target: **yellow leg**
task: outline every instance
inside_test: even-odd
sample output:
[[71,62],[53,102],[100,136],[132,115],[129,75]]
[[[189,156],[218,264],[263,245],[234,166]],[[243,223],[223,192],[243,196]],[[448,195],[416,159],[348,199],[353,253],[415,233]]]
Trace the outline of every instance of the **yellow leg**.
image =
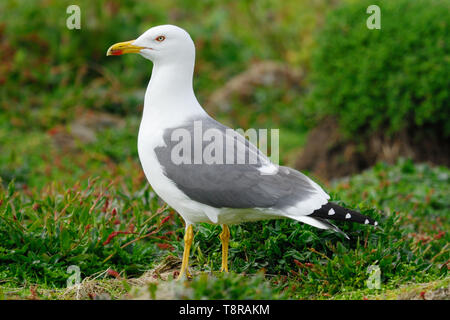
[[193,229],[192,225],[188,225],[185,232],[184,241],[185,244],[183,256],[181,269],[178,278],[179,281],[183,276],[185,274],[189,276],[190,276],[189,272],[188,271],[188,265],[190,250],[192,244],[193,238]]
[[219,237],[220,237],[222,245],[222,263],[221,270],[219,271],[224,272],[222,271],[228,272],[228,247],[230,235],[230,233],[229,229],[227,225],[223,224],[222,227],[222,231]]

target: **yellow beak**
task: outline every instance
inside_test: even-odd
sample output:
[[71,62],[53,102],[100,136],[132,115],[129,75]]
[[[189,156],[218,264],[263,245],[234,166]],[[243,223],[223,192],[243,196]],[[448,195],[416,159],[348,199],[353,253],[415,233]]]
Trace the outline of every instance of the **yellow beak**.
[[130,41],[117,43],[113,45],[108,49],[106,54],[107,56],[114,55],[120,55],[130,53],[139,53],[141,49],[144,49],[144,47],[135,46],[131,44],[136,40],[132,40]]

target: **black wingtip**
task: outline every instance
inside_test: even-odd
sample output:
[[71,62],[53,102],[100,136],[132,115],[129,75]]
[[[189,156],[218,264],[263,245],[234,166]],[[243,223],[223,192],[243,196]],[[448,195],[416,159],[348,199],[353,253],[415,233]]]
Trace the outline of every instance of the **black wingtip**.
[[347,221],[354,222],[362,224],[366,224],[374,226],[378,226],[378,222],[371,218],[363,215],[356,211],[342,207],[333,203],[329,202],[324,205],[319,209],[316,210],[309,216],[325,219],[341,221]]

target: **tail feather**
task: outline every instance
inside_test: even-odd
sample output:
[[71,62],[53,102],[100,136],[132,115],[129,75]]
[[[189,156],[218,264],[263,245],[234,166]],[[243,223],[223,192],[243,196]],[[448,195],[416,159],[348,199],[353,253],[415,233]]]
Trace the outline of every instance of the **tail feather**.
[[376,226],[378,225],[377,221],[369,217],[365,216],[358,212],[345,208],[333,203],[329,202],[324,205],[319,209],[316,210],[311,214],[307,216],[317,218],[323,219],[343,221],[347,221],[354,222],[362,224],[368,224]]
[[350,238],[342,231],[336,226],[325,219],[314,217],[316,218],[313,218],[309,216],[288,216],[293,219],[315,227],[321,229],[330,229],[345,236],[348,240]]
[[350,239],[346,233],[345,233],[341,230],[335,225],[328,221],[328,220],[320,218],[316,218],[314,219],[319,220],[328,226],[328,229],[330,229],[338,233],[342,234],[345,238],[349,240]]

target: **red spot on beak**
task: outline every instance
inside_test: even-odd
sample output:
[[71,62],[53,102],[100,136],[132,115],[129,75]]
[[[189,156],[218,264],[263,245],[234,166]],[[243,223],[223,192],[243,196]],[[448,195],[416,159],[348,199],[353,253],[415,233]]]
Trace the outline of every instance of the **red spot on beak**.
[[112,50],[111,53],[111,55],[122,55],[123,51],[124,50]]

